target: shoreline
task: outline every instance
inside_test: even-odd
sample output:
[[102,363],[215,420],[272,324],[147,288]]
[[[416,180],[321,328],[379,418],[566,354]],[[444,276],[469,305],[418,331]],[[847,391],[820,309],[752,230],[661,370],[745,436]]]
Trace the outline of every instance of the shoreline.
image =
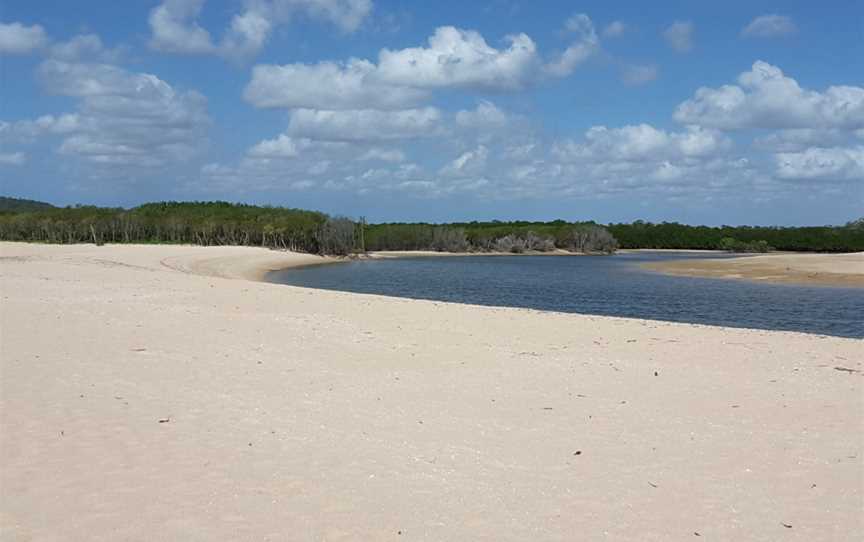
[[[864,462],[864,362],[859,339],[467,305],[300,288],[242,279],[275,262],[267,249],[225,247],[32,245],[0,243],[0,515],[4,539],[134,540],[348,540],[417,539],[566,540],[576,531],[585,539],[674,540],[689,538],[783,540],[852,539],[864,529],[860,475]],[[277,254],[277,264],[311,262],[305,255]]]
[[[0,242],[0,246],[7,250],[17,247],[24,252],[33,251],[33,247],[44,247],[46,252],[65,252],[69,257],[95,249],[116,249],[122,252],[138,252],[145,253],[163,250],[167,255],[159,261],[161,266],[187,274],[268,282],[265,277],[270,273],[295,268],[334,264],[366,259],[388,259],[442,257],[499,256],[583,256],[595,254],[574,253],[562,250],[547,252],[505,253],[501,252],[463,253],[428,251],[372,251],[360,256],[323,256],[258,247],[236,246],[162,245],[138,244],[107,244],[101,247],[91,244],[58,245],[17,242]],[[697,260],[687,259],[659,262],[641,263],[640,268],[675,276],[713,278],[811,286],[815,285],[859,288],[864,287],[864,253],[834,254],[778,252],[769,254],[750,254],[725,258]],[[676,252],[685,253],[721,253],[721,251],[662,249],[620,249],[618,253]]]

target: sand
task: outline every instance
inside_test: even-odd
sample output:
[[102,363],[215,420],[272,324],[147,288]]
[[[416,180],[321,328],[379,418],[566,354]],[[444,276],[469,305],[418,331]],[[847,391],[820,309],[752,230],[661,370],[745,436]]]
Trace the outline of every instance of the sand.
[[784,253],[711,260],[682,260],[643,264],[645,268],[681,276],[697,276],[715,278],[740,279],[765,282],[848,287],[864,287],[864,252],[847,254],[794,254]]
[[0,250],[0,539],[5,540],[762,540],[853,540],[864,531],[864,379],[863,340],[461,305],[305,289],[243,280],[275,265],[321,263],[319,258],[250,248],[145,246],[43,246],[3,243]]

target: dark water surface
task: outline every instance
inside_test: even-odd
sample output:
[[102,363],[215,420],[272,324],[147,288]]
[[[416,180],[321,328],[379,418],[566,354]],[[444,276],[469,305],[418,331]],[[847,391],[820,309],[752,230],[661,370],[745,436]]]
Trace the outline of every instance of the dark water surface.
[[779,285],[730,280],[668,276],[640,269],[639,263],[686,258],[713,258],[725,256],[687,253],[654,253],[645,252],[610,256],[495,256],[431,257],[379,260],[367,260],[273,272],[268,275],[268,281],[296,286],[483,305],[518,307],[573,313],[617,316],[736,327],[797,331],[847,337],[864,338],[864,289]]

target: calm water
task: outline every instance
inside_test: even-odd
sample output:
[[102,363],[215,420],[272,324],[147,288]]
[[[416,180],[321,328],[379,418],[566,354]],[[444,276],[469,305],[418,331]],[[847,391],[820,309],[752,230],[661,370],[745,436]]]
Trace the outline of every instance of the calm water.
[[553,257],[541,256],[485,256],[368,260],[274,272],[267,277],[269,281],[306,287],[485,305],[520,307],[563,312],[631,317],[726,326],[798,331],[848,337],[864,338],[864,289],[776,285],[724,280],[667,276],[640,269],[638,263],[670,259],[718,257],[723,256],[680,253],[639,253],[610,256]]

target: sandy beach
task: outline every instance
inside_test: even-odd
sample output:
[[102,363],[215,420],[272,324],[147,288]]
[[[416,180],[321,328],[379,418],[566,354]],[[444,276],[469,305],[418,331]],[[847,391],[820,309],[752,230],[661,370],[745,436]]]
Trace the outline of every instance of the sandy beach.
[[851,287],[864,287],[864,252],[845,254],[797,254],[783,253],[714,260],[683,260],[644,264],[645,268],[681,276],[697,276],[713,278],[738,279],[781,283]]
[[[327,540],[652,540],[846,541],[864,533],[864,342],[853,339],[451,304],[307,289],[257,282],[267,270],[328,262],[325,258],[245,247],[38,245],[0,243],[0,537],[4,540]],[[861,265],[861,256],[759,256],[715,264],[738,266],[727,275],[787,266],[796,274],[844,275]]]

